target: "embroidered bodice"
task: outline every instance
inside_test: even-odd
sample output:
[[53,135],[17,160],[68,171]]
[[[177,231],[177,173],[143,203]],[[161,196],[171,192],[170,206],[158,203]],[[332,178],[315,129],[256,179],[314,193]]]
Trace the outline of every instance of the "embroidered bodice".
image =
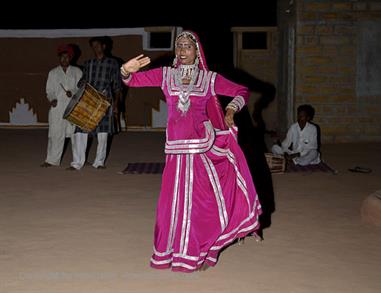
[[[182,85],[176,76],[176,69],[171,67],[164,67],[146,71],[130,74],[129,78],[124,80],[125,84],[131,87],[156,86],[160,86],[165,96],[168,109],[166,153],[194,153],[203,152],[209,149],[213,143],[215,132],[208,117],[207,110],[207,104],[209,99],[214,95],[234,96],[240,109],[247,102],[248,96],[248,91],[246,87],[239,85],[228,80],[215,72],[200,70],[196,79],[193,85]],[[178,106],[180,95],[188,91],[189,106],[186,111],[182,111]]]

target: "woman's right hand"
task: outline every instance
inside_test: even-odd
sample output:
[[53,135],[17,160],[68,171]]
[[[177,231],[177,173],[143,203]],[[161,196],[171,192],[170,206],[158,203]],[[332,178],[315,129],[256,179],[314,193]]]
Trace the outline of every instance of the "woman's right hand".
[[234,126],[234,117],[235,111],[233,109],[229,108],[226,109],[225,120],[224,118],[226,125],[230,128]]
[[123,71],[128,74],[131,73],[137,72],[138,71],[143,67],[149,64],[150,62],[150,58],[148,57],[144,57],[144,55],[142,54],[132,59],[131,59],[122,65],[122,71]]

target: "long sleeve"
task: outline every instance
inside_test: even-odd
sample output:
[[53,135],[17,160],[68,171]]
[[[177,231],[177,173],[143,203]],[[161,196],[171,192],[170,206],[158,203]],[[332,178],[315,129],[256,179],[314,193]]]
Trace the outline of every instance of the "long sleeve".
[[112,89],[115,94],[121,91],[122,87],[121,78],[121,76],[118,63],[116,62],[114,63],[116,64],[111,74],[112,85]]
[[[289,148],[290,146],[293,142],[293,137],[294,137],[293,133],[294,125],[292,125],[289,129],[287,133],[286,137],[282,142],[281,144],[283,152],[289,152]],[[293,147],[295,147],[294,145]]]
[[79,79],[80,81],[83,75],[83,73],[81,69],[77,68],[76,67],[75,74],[75,89],[74,87],[73,92],[76,92],[78,89],[78,85]]
[[57,82],[56,79],[55,73],[52,71],[50,71],[48,75],[48,77],[46,85],[46,92],[48,100],[51,101],[56,100],[57,98],[56,87],[57,89],[56,82]]
[[82,77],[82,70],[79,68],[75,66],[69,66],[67,72],[69,79],[66,80],[69,81],[65,83],[65,88],[73,93],[76,93],[78,89],[78,83],[79,81]]
[[158,87],[162,86],[163,74],[163,68],[155,68],[155,69],[144,71],[133,73],[132,73],[125,79],[123,79],[123,83],[128,86],[131,87]]
[[78,89],[79,88],[83,86],[88,82],[89,78],[89,69],[90,61],[85,61],[83,68],[82,75],[80,79],[77,84]]
[[233,82],[229,80],[218,74],[217,75],[214,82],[214,90],[215,94],[220,95],[233,97],[234,99],[229,103],[228,107],[234,108],[237,111],[241,110],[248,102],[249,96],[249,92],[248,88],[242,85]]

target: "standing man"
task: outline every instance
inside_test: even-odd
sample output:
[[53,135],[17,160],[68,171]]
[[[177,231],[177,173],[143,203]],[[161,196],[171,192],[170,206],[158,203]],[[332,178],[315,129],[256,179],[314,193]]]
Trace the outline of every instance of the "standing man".
[[[106,46],[104,37],[93,37],[88,41],[96,58],[85,61],[83,69],[83,76],[79,83],[79,87],[88,83],[98,91],[108,97],[111,105],[103,118],[97,126],[95,130],[90,133],[92,135],[97,136],[97,148],[96,157],[92,165],[95,169],[105,169],[105,162],[107,151],[108,136],[115,132],[114,119],[114,115],[118,113],[117,106],[120,98],[122,86],[119,66],[117,61],[113,58],[106,56],[105,52]],[[86,151],[88,138],[88,134],[77,127],[73,139],[73,161],[69,170],[79,170],[84,166],[86,159]]]
[[73,95],[77,90],[77,84],[82,75],[82,71],[78,68],[70,65],[70,62],[74,54],[73,48],[68,45],[62,45],[57,48],[57,52],[59,60],[59,65],[51,70],[48,75],[46,86],[47,97],[51,105],[49,112],[49,124],[48,141],[47,156],[45,162],[40,166],[43,167],[59,166],[65,142],[65,138],[71,137],[74,132],[74,126],[68,121],[63,118],[63,114]]

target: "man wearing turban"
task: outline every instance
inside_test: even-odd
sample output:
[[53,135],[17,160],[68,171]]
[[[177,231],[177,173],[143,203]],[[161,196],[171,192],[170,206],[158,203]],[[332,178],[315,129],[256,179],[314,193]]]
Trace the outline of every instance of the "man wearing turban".
[[40,166],[43,167],[59,166],[61,159],[65,141],[65,139],[72,136],[74,132],[74,126],[68,121],[63,118],[63,114],[73,95],[77,90],[77,84],[82,76],[82,71],[78,68],[70,65],[70,61],[73,57],[74,53],[73,48],[69,45],[58,45],[57,52],[59,65],[49,71],[46,87],[46,94],[51,106],[49,112],[49,126],[48,139],[47,156],[45,162]]

